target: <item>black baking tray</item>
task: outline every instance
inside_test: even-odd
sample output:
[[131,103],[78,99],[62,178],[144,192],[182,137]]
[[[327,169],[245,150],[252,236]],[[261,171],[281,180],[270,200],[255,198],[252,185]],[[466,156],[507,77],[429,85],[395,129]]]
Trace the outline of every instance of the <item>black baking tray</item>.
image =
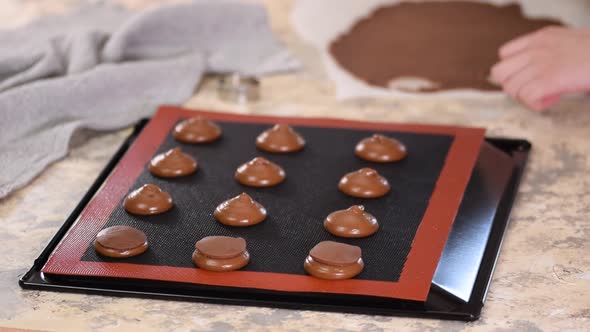
[[[295,309],[358,313],[363,314],[408,316],[471,321],[479,318],[508,223],[511,211],[531,147],[530,143],[524,140],[497,138],[485,138],[490,148],[482,149],[459,210],[437,268],[428,297],[425,302],[389,299],[367,296],[342,296],[331,294],[284,293],[257,289],[240,289],[170,282],[115,278],[75,277],[51,275],[44,275],[41,270],[51,254],[141,131],[148,120],[144,120],[137,124],[134,131],[122,145],[60,229],[34,263],[30,270],[21,277],[18,284],[25,289],[31,289],[108,295],[159,298],[240,305],[264,306]],[[496,152],[509,156],[513,163],[507,181],[497,181],[498,166],[490,162]]]

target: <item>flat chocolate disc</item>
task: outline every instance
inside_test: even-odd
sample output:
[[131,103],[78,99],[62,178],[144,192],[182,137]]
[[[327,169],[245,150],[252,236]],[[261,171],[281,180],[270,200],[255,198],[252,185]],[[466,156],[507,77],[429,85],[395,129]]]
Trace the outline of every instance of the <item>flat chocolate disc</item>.
[[268,187],[276,185],[284,181],[286,175],[284,170],[276,164],[262,157],[257,157],[252,160],[238,167],[235,174],[235,179],[243,185],[254,187]]
[[153,175],[165,178],[171,178],[184,176],[192,174],[197,170],[198,166],[197,162],[189,155],[185,153],[178,147],[171,149],[164,153],[156,155],[150,162],[148,168]]
[[362,159],[373,162],[385,163],[398,161],[404,159],[407,154],[406,147],[400,142],[392,138],[377,134],[362,140],[355,146],[355,154]]
[[250,259],[250,255],[246,249],[246,241],[242,238],[238,238],[223,236],[210,236],[202,239],[195,244],[195,250],[192,256],[193,263],[202,269],[217,272],[224,272],[236,270],[241,268],[248,264]]
[[124,202],[124,207],[127,212],[138,215],[150,215],[159,214],[170,210],[173,206],[173,202],[171,196],[166,192],[161,190],[158,186],[151,184],[146,184],[130,193],[126,198]]
[[232,258],[241,255],[246,249],[246,242],[243,238],[239,237],[217,236],[208,236],[196,242],[195,247],[198,250],[203,254],[211,258],[224,259]]
[[347,209],[333,212],[325,219],[324,226],[327,231],[336,236],[348,238],[358,238],[367,237],[375,233],[379,227],[377,220],[374,216],[366,212],[362,205],[354,205]]
[[276,125],[260,134],[256,140],[256,146],[260,149],[268,152],[279,153],[287,153],[301,150],[305,145],[305,141],[302,136],[286,124],[276,124]]
[[222,203],[214,210],[214,215],[217,220],[223,224],[230,226],[251,226],[260,223],[266,218],[267,212],[265,208],[259,203],[254,200],[246,193],[243,193]]
[[146,251],[148,247],[147,236],[141,231],[132,227],[119,225],[120,226],[113,226],[102,230],[97,234],[94,245],[97,252],[104,256],[118,258],[132,257],[140,254]]
[[360,247],[337,242],[331,241],[322,241],[315,246],[310,250],[309,255],[315,260],[321,263],[334,266],[340,266],[354,264],[361,258],[362,252]]
[[346,194],[354,197],[367,198],[375,198],[383,196],[390,191],[390,186],[387,180],[379,174],[376,170],[369,168],[363,168],[361,169],[347,174],[339,181],[339,189]]
[[221,136],[222,132],[219,126],[213,122],[206,119],[201,116],[197,116],[183,121],[176,125],[173,132],[174,137],[179,141],[186,143],[207,143],[216,140]]
[[319,243],[311,249],[309,254],[304,263],[304,268],[306,272],[313,276],[318,278],[332,280],[349,279],[359,274],[364,269],[364,263],[361,257],[362,252],[360,247],[345,244],[331,241],[324,241]]

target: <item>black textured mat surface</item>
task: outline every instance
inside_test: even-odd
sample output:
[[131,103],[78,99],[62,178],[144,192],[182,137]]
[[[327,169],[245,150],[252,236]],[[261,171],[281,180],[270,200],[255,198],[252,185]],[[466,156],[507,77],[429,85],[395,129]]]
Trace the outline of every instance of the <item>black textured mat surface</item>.
[[[332,128],[295,127],[307,140],[307,148],[296,154],[278,155],[261,152],[254,147],[255,136],[270,126],[254,124],[219,123],[225,133],[221,140],[209,145],[190,145],[177,142],[169,135],[160,147],[158,153],[177,146],[198,159],[200,169],[195,175],[171,180],[155,178],[146,170],[140,175],[132,189],[147,183],[154,183],[171,194],[176,206],[170,211],[161,215],[145,217],[127,214],[120,204],[104,227],[127,225],[141,229],[148,236],[150,248],[145,254],[124,260],[129,263],[183,267],[193,267],[191,257],[195,242],[205,236],[216,235],[242,236],[247,240],[252,262],[243,270],[298,274],[304,274],[303,262],[311,247],[322,240],[332,240],[361,246],[366,267],[357,279],[397,281],[411,247],[412,241],[425,211],[453,139],[449,136],[383,132],[404,142],[408,148],[408,158],[396,164],[374,164],[354,157],[353,148],[359,140],[375,132]],[[323,229],[323,220],[332,211],[346,208],[354,204],[361,204],[380,221],[381,228],[374,236],[364,239],[337,239]],[[213,211],[218,204],[245,191],[266,207],[269,215],[263,223],[249,228],[231,228],[220,224],[213,218]],[[393,190],[386,196],[378,199],[360,199],[348,197],[337,190],[337,183],[343,174],[364,167],[373,167],[389,180]],[[259,189],[242,186],[232,178],[236,167],[257,156],[262,156],[282,166],[288,175],[286,181],[277,187]],[[81,260],[88,261],[119,261],[98,256],[90,245]]]

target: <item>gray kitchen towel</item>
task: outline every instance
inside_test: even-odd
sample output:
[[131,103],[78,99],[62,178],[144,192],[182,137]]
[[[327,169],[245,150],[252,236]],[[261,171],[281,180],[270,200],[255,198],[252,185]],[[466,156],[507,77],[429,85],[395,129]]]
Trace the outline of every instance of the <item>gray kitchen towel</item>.
[[299,69],[299,64],[273,36],[264,8],[258,5],[227,1],[203,1],[169,6],[138,13],[129,12],[120,8],[98,5],[83,7],[66,16],[47,17],[20,29],[0,31],[0,199],[27,183],[51,163],[66,155],[71,135],[79,128],[107,130],[126,127],[141,118],[152,114],[159,104],[179,104],[190,97],[204,73],[238,72],[259,75]]

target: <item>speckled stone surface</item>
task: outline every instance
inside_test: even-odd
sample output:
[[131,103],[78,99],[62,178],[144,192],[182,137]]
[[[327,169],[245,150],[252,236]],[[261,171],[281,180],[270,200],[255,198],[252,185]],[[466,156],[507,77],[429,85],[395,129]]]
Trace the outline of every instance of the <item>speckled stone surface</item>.
[[[315,50],[301,42],[293,32],[288,19],[292,1],[266,0],[275,32],[305,63],[305,71],[261,79],[262,101],[246,106],[236,106],[220,102],[216,96],[214,79],[207,79],[185,107],[231,111],[240,113],[332,117],[378,121],[422,122],[488,127],[488,135],[526,138],[533,142],[534,148],[481,319],[472,323],[245,307],[30,291],[22,291],[17,284],[18,277],[26,271],[130,131],[126,130],[110,133],[82,132],[76,135],[69,156],[49,168],[31,184],[0,202],[0,242],[3,248],[0,263],[0,326],[55,331],[99,330],[104,331],[150,331],[163,330],[186,331],[274,331],[278,330],[297,331],[333,330],[338,331],[586,331],[590,330],[590,190],[590,97],[580,97],[567,100],[548,113],[540,114],[530,112],[506,98],[488,99],[431,99],[427,97],[401,101],[382,99],[359,99],[342,102],[335,101],[333,84],[326,78]],[[1,0],[0,5],[0,26],[13,27],[45,14],[65,11],[83,0]],[[136,8],[141,8],[163,2],[151,0],[104,0]]]

